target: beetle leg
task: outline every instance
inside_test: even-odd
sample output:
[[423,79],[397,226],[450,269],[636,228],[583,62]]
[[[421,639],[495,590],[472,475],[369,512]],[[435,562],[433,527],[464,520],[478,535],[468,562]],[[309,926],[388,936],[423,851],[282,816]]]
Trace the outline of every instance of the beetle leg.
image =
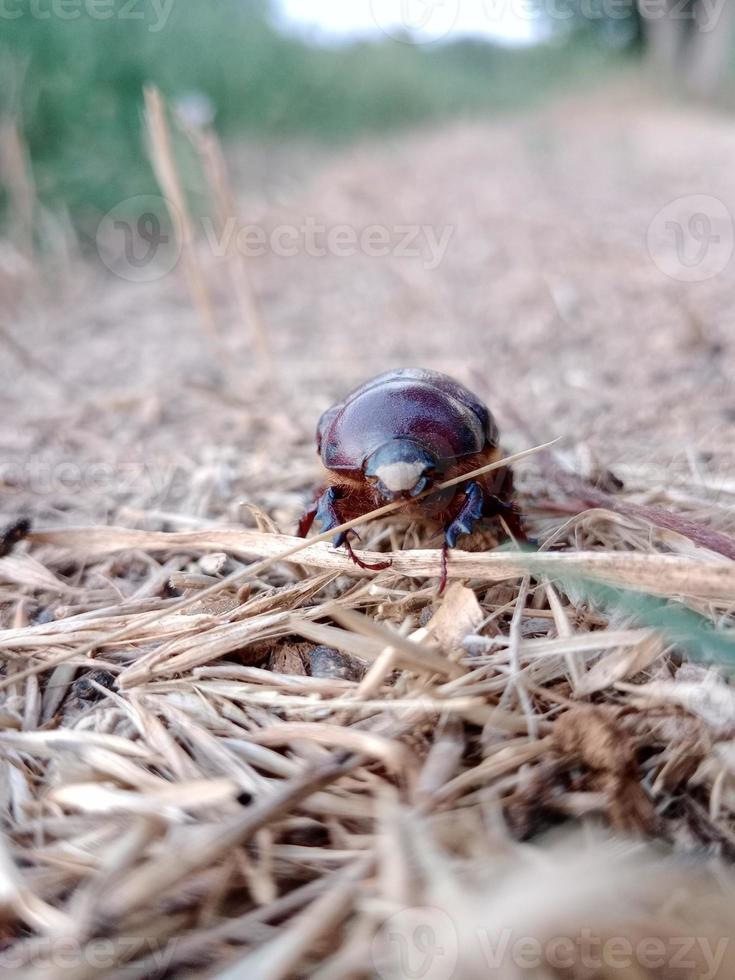
[[[345,520],[339,512],[338,503],[340,496],[337,487],[331,486],[322,494],[316,504],[315,517],[319,522],[323,531],[327,531],[342,524]],[[348,538],[349,533],[357,534],[356,532],[349,530],[341,532],[333,540],[335,549],[343,545],[353,562],[361,568],[368,570],[381,571],[391,566],[391,561],[373,564],[367,563],[358,558],[354,552]]]
[[[322,532],[326,532],[343,523],[343,519],[337,508],[338,492],[334,486],[330,486],[321,494],[316,503],[315,519],[319,522]],[[346,532],[342,532],[335,536],[333,543],[335,547],[341,546],[346,538]]]
[[473,481],[465,486],[465,500],[458,514],[445,529],[445,543],[450,548],[455,548],[459,535],[471,533],[475,525],[485,512],[485,497],[481,488],[477,482]]
[[528,541],[521,512],[515,504],[493,495],[486,497],[484,514],[488,517],[498,516],[502,517],[513,537],[517,540],[524,543]]
[[441,573],[438,592],[442,595],[446,586],[448,573],[448,554],[449,548],[455,548],[459,535],[471,533],[477,521],[484,515],[485,496],[479,484],[472,480],[465,488],[465,500],[458,514],[446,528],[441,557]]

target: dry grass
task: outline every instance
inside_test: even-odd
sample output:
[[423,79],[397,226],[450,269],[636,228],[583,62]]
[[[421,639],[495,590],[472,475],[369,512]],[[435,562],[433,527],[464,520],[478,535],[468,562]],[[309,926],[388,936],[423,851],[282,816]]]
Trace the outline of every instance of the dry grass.
[[[551,941],[589,929],[596,937],[663,942],[672,961],[678,937],[697,937],[698,973],[639,969],[635,977],[707,975],[706,954],[732,933],[732,881],[724,870],[734,854],[735,764],[731,753],[735,699],[717,670],[689,663],[679,643],[610,598],[597,603],[592,582],[667,599],[672,611],[686,609],[728,641],[735,591],[732,563],[644,522],[597,510],[566,521],[543,515],[529,492],[525,502],[541,551],[455,552],[449,566],[453,584],[438,598],[439,555],[435,549],[412,550],[421,533],[395,524],[371,524],[364,547],[398,544],[391,570],[365,573],[325,543],[305,544],[268,528],[159,532],[112,527],[41,530],[0,562],[1,603],[15,610],[13,625],[0,635],[5,665],[2,752],[6,825],[1,888],[6,940],[19,976],[55,977],[61,948],[76,950],[70,976],[198,975],[272,977],[404,976],[391,937],[425,924],[459,956],[461,976],[480,976],[486,950],[526,936],[545,944],[546,976],[556,975]],[[550,826],[572,823],[611,828],[630,842],[613,844],[601,836],[541,843]],[[646,836],[724,861],[686,867],[645,850]],[[27,603],[62,601],[51,621],[27,623]],[[712,976],[731,976],[733,952],[726,943]],[[499,975],[516,976],[513,956],[506,949]],[[595,976],[619,976],[610,964]],[[570,975],[588,976],[580,961]]]
[[[41,492],[30,468],[1,486],[9,518],[32,511],[35,531],[0,559],[0,811],[0,961],[10,977],[123,977],[384,978],[517,977],[642,980],[734,976],[735,697],[727,675],[735,659],[734,480],[722,469],[716,477],[693,457],[666,468],[634,439],[636,405],[654,417],[665,401],[642,357],[630,366],[635,407],[618,398],[614,452],[583,423],[590,404],[559,382],[566,356],[584,357],[589,321],[543,343],[531,317],[523,351],[497,343],[497,376],[520,363],[508,385],[519,419],[496,398],[507,446],[519,447],[562,432],[566,446],[516,459],[521,505],[538,549],[496,548],[495,528],[485,528],[451,555],[447,593],[436,595],[440,564],[435,532],[387,513],[361,530],[363,557],[392,559],[389,570],[366,573],[323,540],[297,541],[289,533],[316,472],[311,432],[319,407],[356,377],[387,366],[358,351],[339,374],[341,350],[364,335],[336,323],[350,303],[337,293],[311,363],[303,359],[302,304],[291,334],[281,298],[293,287],[321,302],[351,277],[320,262],[326,283],[295,274],[253,277],[266,299],[282,389],[275,392],[242,367],[243,304],[232,296],[230,272],[206,263],[220,340],[238,371],[217,376],[197,314],[184,308],[176,281],[153,286],[144,318],[129,286],[98,304],[98,292],[59,315],[43,363],[59,363],[63,395],[7,380],[8,451],[39,456],[53,443],[53,464],[108,462],[117,477],[115,450],[161,463],[161,483],[74,493],[65,483]],[[386,356],[397,359],[429,316],[450,317],[437,278],[397,262],[379,267],[400,298],[393,323],[411,322],[405,335],[385,327]],[[358,159],[351,192],[333,202],[331,174],[316,195],[339,221],[342,202],[395,163]],[[666,348],[653,338],[647,360],[673,377],[691,355],[686,342]],[[472,379],[452,337],[441,336],[426,362]],[[689,405],[694,449],[718,406],[701,398]],[[473,156],[440,164],[480,189],[471,162],[485,151],[465,133]],[[599,329],[587,368],[621,345]],[[448,272],[457,305],[469,301],[461,261]],[[129,389],[107,382],[142,347]],[[680,414],[659,432],[664,458],[683,422]],[[446,205],[482,224],[473,195]],[[181,480],[166,467],[188,447]],[[509,314],[523,307],[520,290],[504,299]],[[567,152],[587,154],[588,127]],[[463,340],[485,338],[470,315]],[[545,386],[570,400],[566,413],[550,397]],[[201,360],[205,376],[185,373]],[[638,153],[652,152],[639,132]]]

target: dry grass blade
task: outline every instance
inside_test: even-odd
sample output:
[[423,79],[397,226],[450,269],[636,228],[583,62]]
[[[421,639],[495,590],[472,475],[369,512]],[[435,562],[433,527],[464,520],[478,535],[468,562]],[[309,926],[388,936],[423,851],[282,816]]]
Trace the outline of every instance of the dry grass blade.
[[[0,117],[0,180],[8,196],[9,211],[10,237],[30,263],[34,259],[34,216],[37,204],[35,183],[33,177],[29,156],[18,119],[10,115],[4,115],[7,110],[3,107]],[[26,353],[19,345],[18,351],[24,362],[32,365],[35,359]]]
[[[220,143],[214,131],[183,124],[199,155],[213,198],[221,235],[226,234],[237,215],[235,200],[228,174],[227,165]],[[253,335],[259,352],[263,368],[269,376],[273,376],[273,363],[268,334],[258,299],[254,291],[246,258],[238,248],[230,248],[228,252],[228,270],[234,296],[244,322]]]
[[327,606],[325,612],[342,625],[356,633],[374,638],[384,648],[393,648],[397,654],[396,662],[410,670],[417,670],[424,674],[433,672],[445,677],[459,677],[464,671],[448,661],[432,643],[420,642],[403,636],[394,630],[377,623],[365,616],[347,608],[331,607]]
[[146,121],[150,158],[170,214],[174,234],[178,236],[186,267],[186,281],[194,304],[199,314],[201,322],[214,346],[218,346],[217,332],[212,303],[203,269],[196,253],[194,226],[177,167],[163,98],[156,87],[147,87],[145,93]]
[[[448,578],[497,582],[527,574],[529,568],[535,574],[550,576],[559,575],[588,576],[610,585],[660,596],[686,596],[735,602],[735,566],[729,563],[669,555],[622,552],[527,553],[517,552],[467,553],[455,550],[450,554]],[[208,552],[224,551],[247,558],[259,557],[268,564],[293,559],[297,564],[367,578],[377,574],[354,565],[347,554],[321,543],[334,532],[307,540],[249,530],[217,530],[197,532],[152,532],[113,528],[82,528],[35,532],[31,537],[35,542],[52,544],[73,551],[80,549],[91,555],[113,554],[130,549],[159,553],[179,549]],[[391,569],[386,573],[413,578],[438,578],[441,573],[441,557],[438,550],[387,552],[355,551],[365,562],[392,561]],[[224,586],[219,583],[199,596],[212,595]],[[244,573],[229,581],[244,581]],[[257,572],[267,566],[258,563]],[[343,527],[356,526],[351,522]]]
[[335,929],[342,920],[351,913],[351,904],[361,880],[368,871],[372,861],[363,859],[333,878],[329,891],[317,899],[303,912],[293,920],[289,929],[283,931],[275,938],[217,975],[217,980],[237,980],[243,976],[257,977],[261,980],[282,980],[292,975],[315,941]]
[[106,897],[98,910],[100,920],[113,922],[144,906],[152,899],[163,894],[195,872],[208,868],[235,848],[252,839],[258,830],[287,813],[293,806],[337,780],[357,765],[357,760],[332,763],[306,776],[295,779],[249,810],[246,815],[194,834],[188,849],[179,852],[179,859],[173,863],[167,853],[135,870],[120,882],[114,894]]

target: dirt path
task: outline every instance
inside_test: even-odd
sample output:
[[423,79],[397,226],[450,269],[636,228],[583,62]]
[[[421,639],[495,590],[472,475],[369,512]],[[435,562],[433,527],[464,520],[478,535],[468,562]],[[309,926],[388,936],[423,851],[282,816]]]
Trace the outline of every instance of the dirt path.
[[[313,475],[312,433],[317,416],[331,399],[370,374],[401,363],[439,368],[470,382],[496,409],[511,448],[528,444],[511,412],[528,419],[540,437],[562,436],[581,464],[592,454],[628,477],[696,480],[709,495],[734,482],[732,433],[735,420],[732,225],[735,208],[735,128],[729,118],[646,103],[630,93],[565,103],[519,120],[466,124],[358,148],[304,169],[260,167],[264,178],[241,199],[243,219],[271,232],[285,226],[290,256],[267,254],[249,262],[273,345],[281,394],[260,374],[220,264],[204,249],[226,356],[219,365],[194,315],[179,271],[149,285],[128,283],[95,270],[75,269],[58,299],[17,315],[6,326],[53,370],[55,383],[24,369],[4,350],[0,372],[2,510],[7,513],[30,510],[44,523],[110,518],[122,506],[234,519],[242,499],[255,500],[288,525]],[[376,224],[372,248],[385,241],[389,256],[305,255],[306,227],[332,229],[332,252]],[[680,281],[704,271],[719,272],[699,283]],[[419,244],[424,255],[410,258],[399,252]],[[684,244],[677,260],[677,228]],[[236,170],[248,160],[236,152]]]

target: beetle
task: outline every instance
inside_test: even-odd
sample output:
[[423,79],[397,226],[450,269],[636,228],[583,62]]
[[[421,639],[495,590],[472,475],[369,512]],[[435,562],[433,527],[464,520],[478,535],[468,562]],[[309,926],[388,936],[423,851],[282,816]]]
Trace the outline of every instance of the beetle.
[[[519,513],[512,501],[513,479],[510,468],[502,467],[455,487],[430,493],[434,485],[501,459],[498,430],[492,414],[476,395],[444,373],[416,368],[400,368],[383,373],[361,385],[322,414],[317,427],[317,450],[324,468],[324,486],[316,492],[313,505],[302,515],[297,533],[304,538],[316,519],[324,532],[396,499],[403,502],[402,512],[412,517],[432,518],[443,527],[441,592],[446,582],[448,548],[454,548],[460,536],[471,533],[480,518],[503,515],[512,533],[524,538]],[[344,545],[353,561],[362,568],[380,571],[391,563],[367,564],[354,553],[347,532],[340,532],[334,539],[335,548]]]

